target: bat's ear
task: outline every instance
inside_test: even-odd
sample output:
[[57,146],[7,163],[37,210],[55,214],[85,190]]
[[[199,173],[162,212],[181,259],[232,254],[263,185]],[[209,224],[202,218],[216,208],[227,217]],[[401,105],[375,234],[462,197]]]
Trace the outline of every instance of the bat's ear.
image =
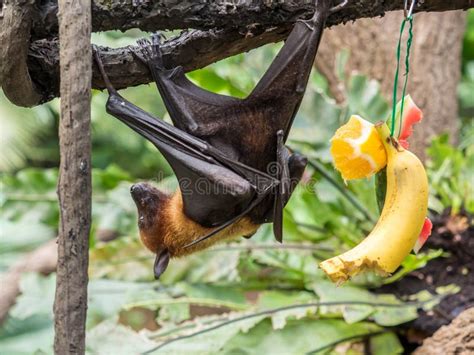
[[152,229],[156,226],[155,220],[157,217],[159,210],[163,208],[166,202],[171,197],[154,187],[146,183],[138,183],[133,185],[132,184],[130,191],[138,210],[138,224],[140,229],[145,231]]
[[169,249],[165,249],[161,251],[158,251],[156,257],[154,265],[154,276],[157,281],[159,278],[167,268],[170,258],[170,254],[168,250]]

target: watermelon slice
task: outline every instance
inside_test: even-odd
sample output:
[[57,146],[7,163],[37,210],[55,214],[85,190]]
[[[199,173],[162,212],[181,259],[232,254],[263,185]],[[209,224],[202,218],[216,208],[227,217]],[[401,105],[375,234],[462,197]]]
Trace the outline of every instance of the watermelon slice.
[[[394,136],[398,138],[399,143],[406,149],[410,146],[407,140],[413,132],[413,125],[421,121],[423,117],[423,113],[413,101],[410,95],[406,95],[404,99],[403,115],[402,120],[400,115],[401,107],[401,99],[398,103],[396,107]],[[387,120],[387,124],[391,129],[391,116]],[[399,124],[401,120],[402,124]]]
[[426,217],[425,221],[419,236],[413,249],[416,255],[417,254],[431,234],[432,229],[433,225],[430,219]]

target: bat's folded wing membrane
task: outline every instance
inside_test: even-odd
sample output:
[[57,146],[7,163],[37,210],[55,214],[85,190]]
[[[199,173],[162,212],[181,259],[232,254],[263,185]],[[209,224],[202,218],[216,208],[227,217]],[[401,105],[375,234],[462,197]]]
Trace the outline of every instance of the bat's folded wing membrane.
[[203,226],[210,227],[217,226],[227,221],[229,217],[238,214],[248,206],[254,197],[255,189],[246,179],[222,164],[212,156],[212,150],[209,150],[206,142],[187,133],[161,120],[154,117],[117,94],[112,94],[109,98],[107,105],[107,111],[154,144],[160,151],[171,165],[178,179],[183,199],[184,211],[187,216]]

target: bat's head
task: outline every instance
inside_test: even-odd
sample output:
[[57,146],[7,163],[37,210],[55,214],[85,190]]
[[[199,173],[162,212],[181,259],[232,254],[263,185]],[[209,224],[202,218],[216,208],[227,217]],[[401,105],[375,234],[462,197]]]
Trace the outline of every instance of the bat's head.
[[169,250],[165,242],[166,229],[167,221],[164,217],[164,212],[170,203],[170,195],[169,195],[146,183],[138,183],[131,186],[131,195],[137,207],[138,213],[138,224],[141,239],[148,249],[157,255],[155,261],[154,270],[155,278],[158,278],[167,268],[170,256]]
[[163,238],[161,237],[163,234],[163,224],[167,222],[163,220],[163,213],[170,201],[170,195],[169,195],[146,183],[138,183],[131,186],[131,195],[137,207],[138,213],[138,225],[140,232],[141,239],[147,248],[156,253],[163,249]]
[[170,196],[147,183],[139,183],[132,185],[130,189],[131,195],[138,209],[138,224],[141,229],[151,229],[156,223],[157,214],[159,214],[159,210],[163,208]]

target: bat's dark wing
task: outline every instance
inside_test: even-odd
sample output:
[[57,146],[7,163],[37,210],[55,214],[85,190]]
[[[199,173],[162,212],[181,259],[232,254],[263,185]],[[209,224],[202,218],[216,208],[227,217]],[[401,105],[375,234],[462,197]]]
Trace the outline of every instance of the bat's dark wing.
[[294,119],[303,97],[322,35],[329,9],[323,6],[329,2],[322,2],[321,6],[317,6],[313,19],[297,21],[294,26],[284,45],[266,72],[247,99],[247,101],[266,104],[271,108],[268,112],[268,118],[275,120],[276,116],[275,129],[284,131],[284,141],[286,141]]
[[207,227],[222,225],[232,216],[240,214],[248,205],[255,195],[255,188],[244,178],[222,164],[209,154],[209,147],[207,143],[172,126],[161,120],[156,119],[136,106],[117,95],[111,95],[107,104],[107,111],[119,119],[141,135],[145,137],[157,147],[173,168],[178,180],[183,200],[185,214],[192,219]]
[[151,36],[152,43],[145,39],[138,40],[139,51],[133,50],[133,53],[148,66],[157,86],[172,120],[174,125],[178,128],[194,135],[195,136],[208,135],[212,132],[213,125],[224,117],[232,115],[232,107],[238,104],[242,100],[237,98],[218,94],[208,91],[194,84],[186,77],[182,67],[176,67],[172,69],[166,69],[163,64],[161,49],[161,40],[162,36],[159,32]]
[[111,85],[102,66],[99,55],[96,49],[95,54],[97,62],[106,82],[109,92],[109,98],[107,104],[107,111],[154,144],[162,153],[172,167],[178,179],[183,199],[184,211],[188,217],[207,227],[222,225],[229,220],[229,216],[237,216],[247,209],[256,194],[256,186],[250,183],[248,177],[258,173],[242,164],[233,161],[223,156],[206,142],[154,117],[120,96]]

